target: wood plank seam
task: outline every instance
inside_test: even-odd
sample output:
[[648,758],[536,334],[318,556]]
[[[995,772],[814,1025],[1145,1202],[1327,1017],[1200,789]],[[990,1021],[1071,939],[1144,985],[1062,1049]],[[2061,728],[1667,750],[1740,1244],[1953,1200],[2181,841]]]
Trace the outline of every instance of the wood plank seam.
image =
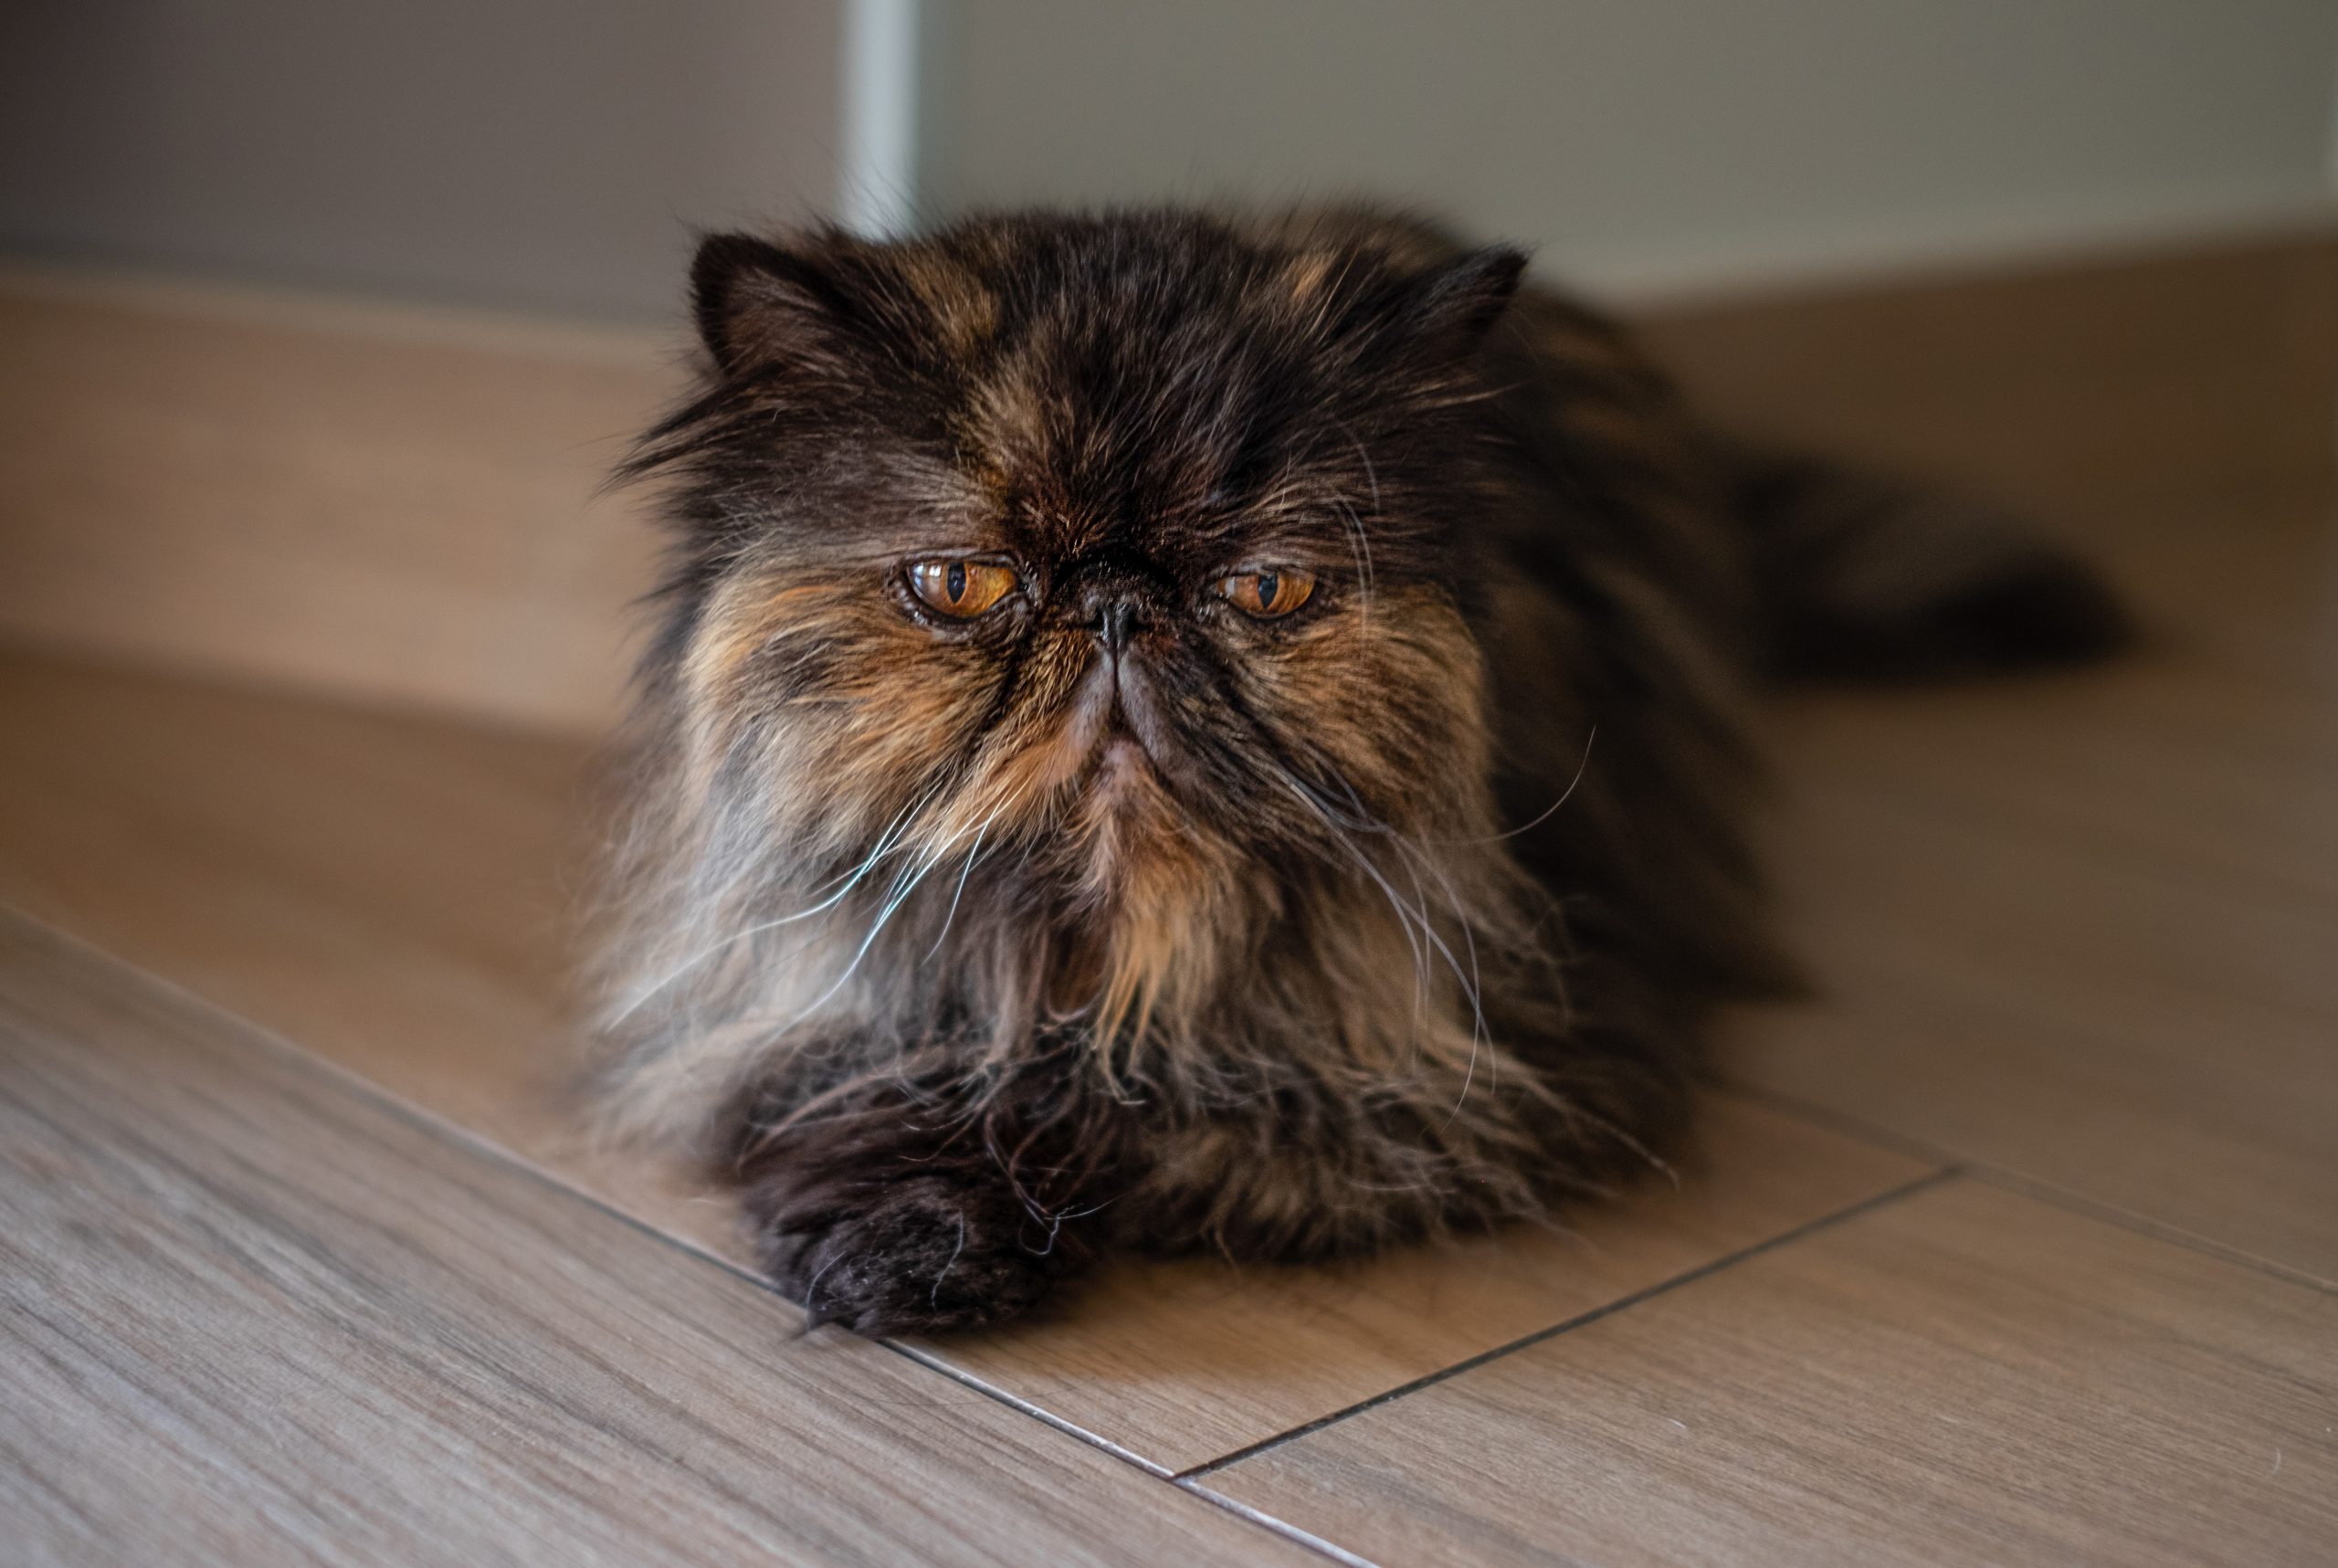
[[[1011,1407],[1058,1431],[1085,1442],[1159,1479],[1174,1480],[1177,1473],[1009,1391],[991,1384],[920,1347],[887,1337],[877,1342],[890,1351],[938,1374]],[[770,1282],[757,1279],[769,1289]]]
[[[318,1075],[366,1102],[441,1141],[449,1142],[584,1204],[665,1246],[734,1277],[779,1300],[787,1300],[766,1278],[688,1240],[641,1220],[499,1143],[387,1090],[361,1075],[165,976],[155,973],[15,905],[0,903],[0,909],[59,944],[127,971],[192,1010],[228,1022],[300,1070]],[[916,1348],[889,1339],[875,1342],[897,1356],[1091,1447],[1155,1479],[1177,1485],[1177,1477],[1127,1449],[1015,1395],[961,1371]],[[1270,1515],[1199,1488],[1178,1488],[1257,1527],[1261,1527],[1343,1564],[1374,1565]]]
[[[1205,1500],[1261,1527],[1270,1529],[1300,1544],[1315,1551],[1347,1568],[1381,1568],[1377,1563],[1249,1505],[1213,1491],[1194,1479],[1179,1478],[1172,1483],[1188,1494]],[[1562,1568],[1575,1568],[1570,1561]]]
[[1986,1159],[1964,1154],[1834,1109],[1753,1081],[1731,1078],[1718,1080],[1718,1087],[1785,1115],[1932,1163],[1953,1164],[1975,1180],[2176,1247],[2328,1294],[2338,1294],[2338,1283],[2138,1212],[2109,1204]]
[[1800,1225],[1585,1312],[1534,1331],[1333,1412],[1180,1472],[1175,1479],[1182,1484],[1194,1484],[1208,1475],[1450,1379],[1497,1360],[1597,1321],[1810,1236],[1964,1175],[1963,1167],[1949,1163],[1890,1190]]

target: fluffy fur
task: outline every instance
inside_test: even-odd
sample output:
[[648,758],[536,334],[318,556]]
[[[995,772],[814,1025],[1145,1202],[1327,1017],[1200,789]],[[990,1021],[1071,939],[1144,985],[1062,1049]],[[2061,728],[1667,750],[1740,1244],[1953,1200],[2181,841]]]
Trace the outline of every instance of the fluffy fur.
[[[1168,213],[985,216],[900,245],[826,233],[706,240],[693,279],[707,360],[699,395],[648,436],[631,471],[663,476],[675,560],[628,748],[629,802],[604,945],[608,1113],[619,1129],[687,1152],[739,1191],[770,1268],[815,1316],[870,1332],[965,1326],[1021,1313],[1109,1247],[1311,1258],[1532,1215],[1627,1182],[1682,1135],[1705,1011],[1779,982],[1741,820],[1754,763],[1741,723],[1744,689],[1769,669],[1914,676],[2094,653],[2118,640],[2118,611],[2082,567],[1994,517],[1915,491],[1741,453],[1704,434],[1616,327],[1521,280],[1518,253],[1459,248],[1421,225],[1356,213],[1248,222]],[[970,620],[936,614],[913,590],[911,565],[937,558],[1006,564],[1016,589]],[[1285,618],[1254,619],[1214,590],[1231,572],[1309,573],[1314,595]]]

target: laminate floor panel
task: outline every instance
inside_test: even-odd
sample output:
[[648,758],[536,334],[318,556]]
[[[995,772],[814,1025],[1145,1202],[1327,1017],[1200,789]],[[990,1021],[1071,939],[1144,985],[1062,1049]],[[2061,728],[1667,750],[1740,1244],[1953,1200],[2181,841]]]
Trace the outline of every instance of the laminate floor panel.
[[1941,1157],[1982,1163],[2331,1284],[2338,1280],[2338,691],[2262,679],[2232,665],[2153,649],[2120,668],[2017,686],[1871,699],[1814,698],[1785,719],[1777,748],[1787,778],[1770,847],[1796,949],[1809,960],[1824,1005],[1741,1018],[1726,1064],[1731,1077],[1911,1141]]
[[1333,1539],[1387,1568],[1449,1564],[1880,1565],[1948,1563],[2311,1564],[2328,1562],[2338,1535],[2338,1297],[1970,1180],[1952,1180],[1874,1208],[1642,1303],[1205,1475],[1197,1485]]

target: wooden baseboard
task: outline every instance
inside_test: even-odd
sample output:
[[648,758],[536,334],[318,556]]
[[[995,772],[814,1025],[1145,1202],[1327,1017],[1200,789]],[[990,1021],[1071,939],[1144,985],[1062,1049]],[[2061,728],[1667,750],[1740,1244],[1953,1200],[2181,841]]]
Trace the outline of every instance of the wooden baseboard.
[[[547,729],[598,729],[618,708],[637,597],[651,581],[653,544],[634,500],[594,493],[630,437],[680,389],[684,348],[678,336],[153,281],[98,281],[21,269],[0,276],[0,627],[8,639]],[[1938,473],[2006,496],[2081,534],[2162,512],[2195,527],[2205,498],[2322,493],[2331,463],[2332,325],[2338,237],[2318,231],[2172,252],[1648,310],[1638,318],[1659,353],[1717,418],[1780,439]]]
[[484,316],[161,283],[100,282],[17,270],[0,281],[0,632],[13,640],[556,730],[599,727],[613,714],[623,685],[631,603],[649,582],[653,544],[629,500],[594,493],[628,439],[679,389],[679,344],[654,333],[543,326]]

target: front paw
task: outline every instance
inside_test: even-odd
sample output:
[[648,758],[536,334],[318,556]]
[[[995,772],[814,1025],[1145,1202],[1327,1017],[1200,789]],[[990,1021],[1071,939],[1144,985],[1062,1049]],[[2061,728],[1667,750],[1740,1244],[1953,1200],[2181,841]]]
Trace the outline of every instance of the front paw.
[[808,1326],[829,1322],[871,1336],[973,1328],[1023,1315],[1042,1301],[1067,1270],[1071,1253],[1056,1227],[1035,1220],[1009,1194],[956,1190],[940,1181],[908,1181],[890,1185],[857,1208],[810,1232],[769,1235],[765,1258],[780,1285],[805,1306]]

